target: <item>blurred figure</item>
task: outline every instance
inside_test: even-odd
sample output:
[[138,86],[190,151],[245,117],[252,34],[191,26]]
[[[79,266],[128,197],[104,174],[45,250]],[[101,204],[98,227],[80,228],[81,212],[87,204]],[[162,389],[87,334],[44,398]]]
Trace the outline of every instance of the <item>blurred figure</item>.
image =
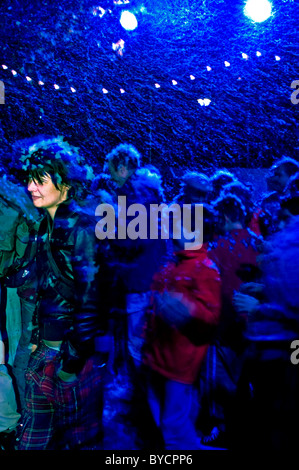
[[[139,204],[139,209],[135,211],[143,216],[137,227],[139,232],[133,233],[134,239],[128,234],[128,228],[135,217],[127,214],[125,222],[120,203],[117,208],[117,227],[115,240],[110,240],[111,254],[111,261],[110,266],[113,275],[114,295],[114,305],[112,312],[116,329],[115,333],[116,343],[120,338],[124,345],[118,345],[118,349],[123,351],[124,356],[122,361],[118,359],[118,365],[127,376],[129,386],[131,390],[131,398],[127,412],[127,421],[135,424],[142,435],[138,436],[144,441],[150,433],[150,422],[151,417],[147,405],[141,368],[142,364],[142,352],[145,340],[144,333],[146,322],[146,314],[149,304],[151,295],[150,288],[154,274],[164,262],[164,257],[167,252],[167,240],[163,240],[160,235],[156,238],[151,238],[150,230],[151,222],[150,217],[152,204],[160,205],[164,199],[162,178],[155,168],[141,166],[141,154],[132,144],[119,144],[106,157],[105,167],[109,169],[111,177],[115,183],[115,193],[118,201],[122,198],[125,202],[127,210],[134,205]],[[123,237],[118,236],[121,230],[126,232]],[[159,215],[157,219],[159,234],[160,228]],[[142,425],[137,424],[142,421]]]
[[[150,222],[149,217],[151,204],[159,204],[163,202],[163,189],[161,176],[146,167],[141,167],[141,155],[133,145],[127,144],[120,144],[106,156],[106,163],[112,178],[116,184],[115,193],[117,197],[124,196],[127,208],[134,204],[142,204],[146,211],[147,230],[146,238],[139,236],[132,241],[127,234],[125,239],[120,239],[117,235],[115,240],[111,240],[111,246],[113,251],[115,262],[114,268],[119,288],[125,295],[125,306],[128,316],[128,351],[136,366],[141,364],[141,353],[143,342],[143,330],[145,322],[145,312],[148,305],[150,293],[149,292],[153,274],[158,270],[163,257],[166,253],[166,242],[160,238],[151,240],[149,232]],[[132,218],[127,216],[127,227]],[[144,227],[138,227],[141,232]]]
[[283,157],[275,162],[270,169],[267,178],[266,177],[267,182],[267,186],[269,191],[275,191],[279,194],[282,194],[291,176],[295,175],[299,170],[299,163],[295,160],[289,157]]
[[299,247],[299,216],[292,216],[286,226],[271,238],[271,250],[264,255],[261,284],[247,288],[245,284],[243,291],[235,294],[234,305],[238,312],[248,316],[248,323],[246,334],[250,344],[244,369],[243,383],[250,384],[252,391],[251,398],[245,402],[248,412],[245,421],[238,424],[243,438],[239,446],[250,446],[263,451],[288,452],[296,448],[299,435],[298,430],[299,408],[298,402],[299,384],[298,358],[299,318],[298,314],[299,308],[298,285],[299,267],[298,263]]
[[181,188],[179,194],[174,198],[173,202],[180,204],[189,204],[209,202],[212,189],[212,185],[209,178],[205,174],[193,171],[188,171],[182,176]]
[[[268,238],[279,230],[279,222],[280,198],[284,195],[291,178],[295,176],[299,169],[299,164],[293,159],[289,157],[283,157],[274,163],[270,169],[266,178],[268,193],[263,198],[258,209],[257,209],[255,214],[257,223],[261,233],[264,238]],[[296,185],[294,178],[293,185]]]
[[[218,237],[209,245],[208,254],[209,258],[214,261],[220,272],[222,287],[221,291],[222,303],[220,320],[214,340],[208,351],[207,357],[200,378],[201,397],[202,404],[206,403],[207,423],[206,436],[202,438],[203,445],[226,448],[231,446],[235,429],[232,429],[232,417],[235,411],[234,404],[238,383],[242,370],[244,353],[246,345],[243,334],[246,322],[236,311],[233,304],[234,291],[239,290],[243,281],[253,281],[258,272],[257,265],[257,258],[259,254],[258,239],[253,233],[246,228],[246,211],[245,207],[239,198],[231,193],[219,198],[212,204],[217,215],[218,223]],[[205,412],[204,406],[202,412]]]
[[274,191],[264,196],[259,204],[260,206],[256,213],[257,213],[257,221],[262,237],[266,240],[279,230],[279,222],[280,200],[280,195]]
[[210,179],[212,185],[212,189],[211,202],[219,197],[221,192],[224,187],[225,186],[231,183],[237,182],[238,180],[236,176],[230,172],[226,170],[217,170],[212,176]]
[[173,239],[174,259],[159,271],[154,277],[152,288],[153,295],[152,308],[149,315],[144,353],[144,363],[147,367],[147,395],[151,410],[157,426],[161,432],[164,440],[164,448],[170,450],[178,450],[197,449],[201,448],[195,425],[197,410],[194,406],[194,385],[218,323],[220,314],[221,290],[221,285],[219,273],[216,267],[207,256],[206,244],[212,235],[212,225],[209,226],[211,218],[207,209],[204,213],[204,244],[200,246],[195,246],[190,249],[185,248],[186,238]]
[[[34,261],[35,252],[34,245],[34,235],[39,216],[28,196],[15,182],[3,175],[1,179],[0,190],[0,305],[1,343],[3,347],[1,364],[0,409],[0,440],[4,450],[7,445],[13,448],[17,427],[20,423],[20,414],[24,405],[25,372],[31,350],[32,319],[36,300],[36,277]],[[21,326],[21,334],[17,335],[18,321]],[[16,381],[11,381],[13,376]]]
[[245,224],[246,227],[251,228],[251,224],[253,216],[254,210],[254,204],[252,200],[252,188],[238,181],[227,184],[222,189],[221,195],[233,194],[237,196],[241,200],[244,205],[246,211]]

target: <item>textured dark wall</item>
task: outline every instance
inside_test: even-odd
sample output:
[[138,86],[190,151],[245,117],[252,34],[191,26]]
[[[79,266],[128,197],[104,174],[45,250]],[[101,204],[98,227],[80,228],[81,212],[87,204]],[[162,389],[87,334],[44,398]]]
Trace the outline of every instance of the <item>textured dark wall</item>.
[[[144,156],[144,161],[158,166],[168,180],[181,175],[185,168],[208,170],[221,167],[269,167],[274,159],[284,154],[298,159],[298,120],[299,106],[291,102],[291,82],[299,78],[297,47],[298,8],[293,0],[273,1],[274,15],[264,23],[254,24],[243,15],[243,0],[143,0],[133,0],[127,4],[117,5],[111,0],[57,0],[42,2],[35,0],[2,0],[0,8],[2,46],[1,50],[0,79],[5,83],[5,105],[0,105],[1,121],[0,134],[2,163],[8,165],[15,141],[39,134],[52,135],[63,135],[72,143],[80,147],[90,162],[101,167],[104,155],[120,142],[132,142]],[[120,11],[125,8],[135,11],[139,24],[135,31],[125,31],[119,23]],[[112,47],[121,38],[125,44],[122,57]],[[212,100],[209,106],[201,106],[197,100],[205,98]],[[100,6],[106,12],[101,18],[94,6]],[[248,59],[241,57],[246,52]]]

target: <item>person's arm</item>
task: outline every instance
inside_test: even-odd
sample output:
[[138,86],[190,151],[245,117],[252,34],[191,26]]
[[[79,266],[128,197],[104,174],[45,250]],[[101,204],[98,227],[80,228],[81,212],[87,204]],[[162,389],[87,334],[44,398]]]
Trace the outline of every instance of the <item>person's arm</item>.
[[73,328],[68,342],[61,346],[66,349],[63,364],[63,371],[69,373],[76,373],[81,369],[87,358],[91,356],[95,351],[95,347],[94,343],[95,337],[105,334],[107,330],[107,317],[103,301],[100,295],[100,285],[99,276],[100,272],[98,243],[94,231],[94,227],[86,226],[88,227],[80,227],[76,233],[74,251],[74,256],[72,264],[74,278],[75,302]]
[[155,295],[155,300],[158,312],[167,323],[177,328],[196,345],[204,344],[210,341],[214,333],[219,321],[221,305],[221,284],[219,274],[215,269],[204,268],[201,272],[201,276],[195,279],[197,285],[195,289],[190,289],[190,295],[184,295],[178,292],[167,292]]

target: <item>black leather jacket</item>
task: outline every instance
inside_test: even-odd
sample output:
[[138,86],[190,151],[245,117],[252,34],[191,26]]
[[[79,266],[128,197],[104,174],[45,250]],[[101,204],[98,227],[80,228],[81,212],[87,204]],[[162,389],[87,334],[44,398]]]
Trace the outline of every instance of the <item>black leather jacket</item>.
[[37,274],[39,283],[37,316],[39,327],[40,339],[55,341],[63,340],[62,348],[64,355],[63,369],[68,372],[76,372],[82,367],[86,358],[94,352],[94,339],[107,333],[107,314],[103,302],[101,307],[101,272],[100,265],[102,261],[99,242],[95,235],[95,222],[92,217],[86,216],[73,200],[68,200],[58,206],[53,222],[49,215],[45,216],[40,225],[38,237],[37,256]]

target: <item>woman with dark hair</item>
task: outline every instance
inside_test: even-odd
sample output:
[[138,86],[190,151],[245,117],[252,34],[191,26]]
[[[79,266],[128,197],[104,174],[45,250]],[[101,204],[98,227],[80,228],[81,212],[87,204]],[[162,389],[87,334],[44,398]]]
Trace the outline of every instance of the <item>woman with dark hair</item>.
[[37,238],[37,253],[36,258],[38,285],[38,299],[35,314],[38,336],[35,340],[37,348],[31,356],[26,373],[26,405],[23,417],[23,426],[18,446],[20,450],[91,448],[99,437],[102,407],[101,400],[103,366],[106,360],[106,352],[102,341],[107,329],[107,317],[104,312],[103,300],[100,302],[100,272],[101,255],[95,235],[95,224],[93,218],[85,213],[79,203],[87,188],[90,168],[84,164],[77,151],[59,138],[43,141],[32,146],[28,154],[23,157],[23,168],[28,176],[28,190],[31,195],[34,206],[45,211],[45,215],[41,222]]

